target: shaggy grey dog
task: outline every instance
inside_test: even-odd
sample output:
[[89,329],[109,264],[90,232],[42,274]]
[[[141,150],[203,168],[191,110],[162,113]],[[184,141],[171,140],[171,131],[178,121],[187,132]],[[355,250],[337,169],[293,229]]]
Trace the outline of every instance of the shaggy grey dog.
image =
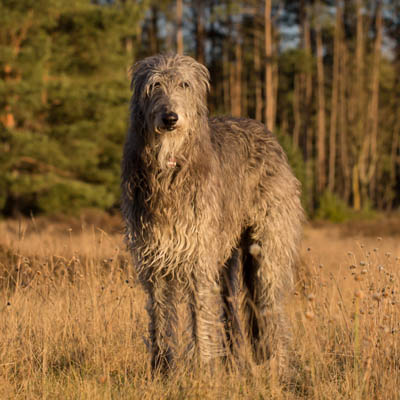
[[291,291],[303,216],[300,200],[300,187],[289,166],[285,154],[274,136],[259,122],[242,118],[208,118],[206,98],[209,87],[209,71],[190,57],[157,55],[136,63],[133,68],[130,128],[125,142],[122,166],[122,210],[127,228],[127,239],[140,280],[149,296],[150,332],[153,368],[165,370],[173,365],[178,349],[178,304],[186,302],[191,316],[189,327],[193,347],[202,362],[224,355],[229,347],[239,349],[247,342],[253,347],[256,360],[275,360],[279,366],[284,364],[287,333],[284,314],[285,298]]

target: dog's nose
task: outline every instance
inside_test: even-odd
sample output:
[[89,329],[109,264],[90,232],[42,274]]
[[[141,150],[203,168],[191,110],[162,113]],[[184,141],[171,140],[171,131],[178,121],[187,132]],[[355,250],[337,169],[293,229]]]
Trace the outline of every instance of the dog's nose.
[[162,117],[162,120],[164,124],[167,129],[172,130],[176,124],[178,120],[178,116],[176,113],[172,112],[167,112],[169,113],[164,113]]

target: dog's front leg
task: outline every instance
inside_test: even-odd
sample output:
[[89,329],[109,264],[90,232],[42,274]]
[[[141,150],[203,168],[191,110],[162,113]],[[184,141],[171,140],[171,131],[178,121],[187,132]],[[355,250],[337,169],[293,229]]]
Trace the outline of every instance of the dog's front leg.
[[153,371],[158,371],[165,373],[174,366],[174,357],[176,352],[177,322],[177,306],[176,291],[173,283],[165,278],[160,278],[146,288],[149,295],[149,302],[147,308],[150,319],[149,331],[150,335],[152,359],[151,363]]

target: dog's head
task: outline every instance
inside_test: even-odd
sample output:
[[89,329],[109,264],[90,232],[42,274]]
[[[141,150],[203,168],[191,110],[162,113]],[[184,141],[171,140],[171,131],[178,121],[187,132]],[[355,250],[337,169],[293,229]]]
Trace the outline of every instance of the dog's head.
[[190,57],[179,55],[156,55],[137,62],[132,68],[132,87],[134,92],[132,98],[132,106],[133,112],[140,112],[146,131],[161,135],[170,135],[177,132],[181,134],[190,131],[196,121],[207,116],[206,98],[209,87],[209,73],[207,68]]

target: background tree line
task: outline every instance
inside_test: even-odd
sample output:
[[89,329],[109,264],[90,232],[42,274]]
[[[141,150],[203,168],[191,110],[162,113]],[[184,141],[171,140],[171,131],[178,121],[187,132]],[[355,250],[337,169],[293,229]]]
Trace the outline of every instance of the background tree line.
[[209,102],[211,114],[229,114],[254,118],[262,121],[277,134],[288,153],[292,165],[303,184],[303,201],[310,215],[335,218],[344,213],[368,209],[391,210],[400,206],[400,4],[398,0],[302,0],[298,1],[246,0],[138,0],[77,0],[66,2],[59,0],[0,0],[0,214],[72,212],[87,207],[96,207],[108,210],[117,209],[119,199],[119,165],[127,121],[129,94],[129,67],[135,60],[160,52],[177,52],[191,55],[210,68],[212,84]]

